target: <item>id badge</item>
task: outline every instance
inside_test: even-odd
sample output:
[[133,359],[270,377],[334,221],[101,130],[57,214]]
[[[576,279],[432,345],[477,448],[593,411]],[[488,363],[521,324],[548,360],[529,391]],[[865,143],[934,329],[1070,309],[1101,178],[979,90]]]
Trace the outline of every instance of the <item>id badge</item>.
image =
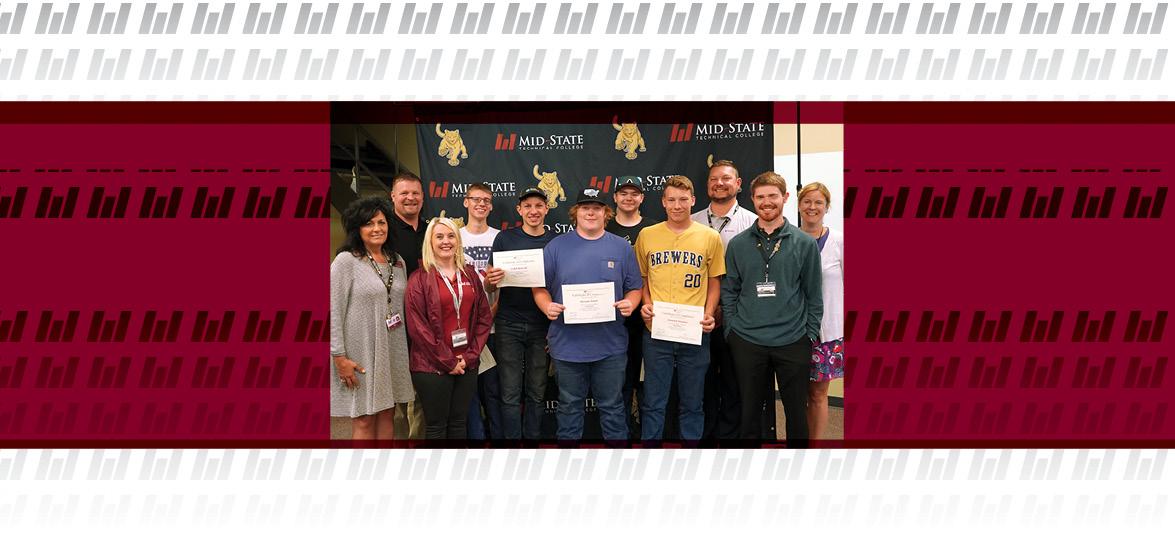
[[388,330],[394,329],[402,325],[403,321],[401,315],[397,313],[386,319],[386,323]]
[[465,329],[458,329],[451,332],[452,346],[453,348],[464,346],[468,344],[467,334]]
[[762,282],[756,283],[757,294],[759,298],[774,297],[776,296],[776,283],[768,281],[766,282]]

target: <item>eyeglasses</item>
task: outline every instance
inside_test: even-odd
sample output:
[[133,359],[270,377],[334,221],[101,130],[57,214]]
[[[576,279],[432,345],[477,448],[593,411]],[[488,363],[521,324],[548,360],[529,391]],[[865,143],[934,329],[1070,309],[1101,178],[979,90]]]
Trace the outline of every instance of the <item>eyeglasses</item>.
[[466,199],[475,204],[489,204],[493,201],[491,198],[477,197],[467,197]]

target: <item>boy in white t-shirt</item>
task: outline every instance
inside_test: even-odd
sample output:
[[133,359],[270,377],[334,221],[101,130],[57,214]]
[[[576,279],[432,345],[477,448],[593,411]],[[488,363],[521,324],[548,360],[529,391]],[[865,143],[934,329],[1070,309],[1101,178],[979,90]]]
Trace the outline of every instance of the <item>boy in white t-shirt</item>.
[[[491,249],[499,230],[488,226],[487,219],[493,208],[493,196],[490,187],[482,183],[470,183],[464,203],[467,213],[467,223],[460,231],[466,263],[473,265],[484,283],[486,268],[491,258]],[[472,401],[467,424],[468,438],[472,440],[502,439],[500,386],[496,369],[492,367],[478,374],[478,389]],[[492,314],[497,312],[496,291],[489,294]],[[488,347],[493,354],[493,337]],[[482,408],[485,413],[483,422]]]

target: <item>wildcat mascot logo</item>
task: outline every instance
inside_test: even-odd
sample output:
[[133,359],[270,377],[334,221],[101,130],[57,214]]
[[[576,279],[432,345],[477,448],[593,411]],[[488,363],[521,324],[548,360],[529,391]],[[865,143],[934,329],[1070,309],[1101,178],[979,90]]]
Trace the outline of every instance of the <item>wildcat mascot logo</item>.
[[449,165],[455,167],[459,165],[458,155],[463,159],[468,158],[468,153],[461,136],[459,130],[442,130],[441,126],[438,122],[436,125],[436,133],[441,139],[438,149],[438,155],[442,157],[447,157]]
[[645,152],[647,147],[636,122],[619,124],[618,116],[613,119],[612,125],[618,132],[615,142],[615,149],[625,151],[625,157],[629,160],[633,160],[637,158],[637,150],[639,146],[639,152]]
[[558,207],[558,201],[566,201],[566,196],[563,188],[559,180],[556,172],[544,172],[540,173],[539,165],[535,164],[533,168],[534,177],[539,181],[537,187],[546,194],[549,209]]

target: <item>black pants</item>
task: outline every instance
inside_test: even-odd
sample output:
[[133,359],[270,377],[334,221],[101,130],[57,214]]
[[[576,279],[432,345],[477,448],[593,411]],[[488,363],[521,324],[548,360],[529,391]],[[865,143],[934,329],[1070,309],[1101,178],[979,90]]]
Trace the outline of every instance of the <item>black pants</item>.
[[411,376],[418,398],[418,406],[422,406],[425,420],[425,438],[430,440],[443,439],[456,439],[463,440],[467,438],[467,417],[473,395],[477,388],[477,368],[470,368],[462,375],[455,375],[412,372]]
[[625,375],[622,393],[629,433],[629,440],[634,441],[640,441],[640,428],[633,413],[633,405],[634,397],[638,397],[641,384],[640,378],[643,354],[642,334],[645,328],[638,311],[624,321],[629,337]]
[[703,436],[704,440],[725,439],[735,439],[740,437],[740,401],[739,382],[732,363],[729,345],[723,334],[723,327],[719,326],[711,333],[710,346],[710,365],[705,378],[703,410],[705,414]]
[[761,346],[747,341],[732,331],[727,339],[733,356],[741,397],[740,439],[759,439],[761,434],[760,421],[764,399],[773,404],[771,381],[771,373],[775,374],[786,417],[786,439],[788,447],[808,447],[809,436],[806,412],[810,372],[811,344],[806,337],[787,345],[771,347]]

